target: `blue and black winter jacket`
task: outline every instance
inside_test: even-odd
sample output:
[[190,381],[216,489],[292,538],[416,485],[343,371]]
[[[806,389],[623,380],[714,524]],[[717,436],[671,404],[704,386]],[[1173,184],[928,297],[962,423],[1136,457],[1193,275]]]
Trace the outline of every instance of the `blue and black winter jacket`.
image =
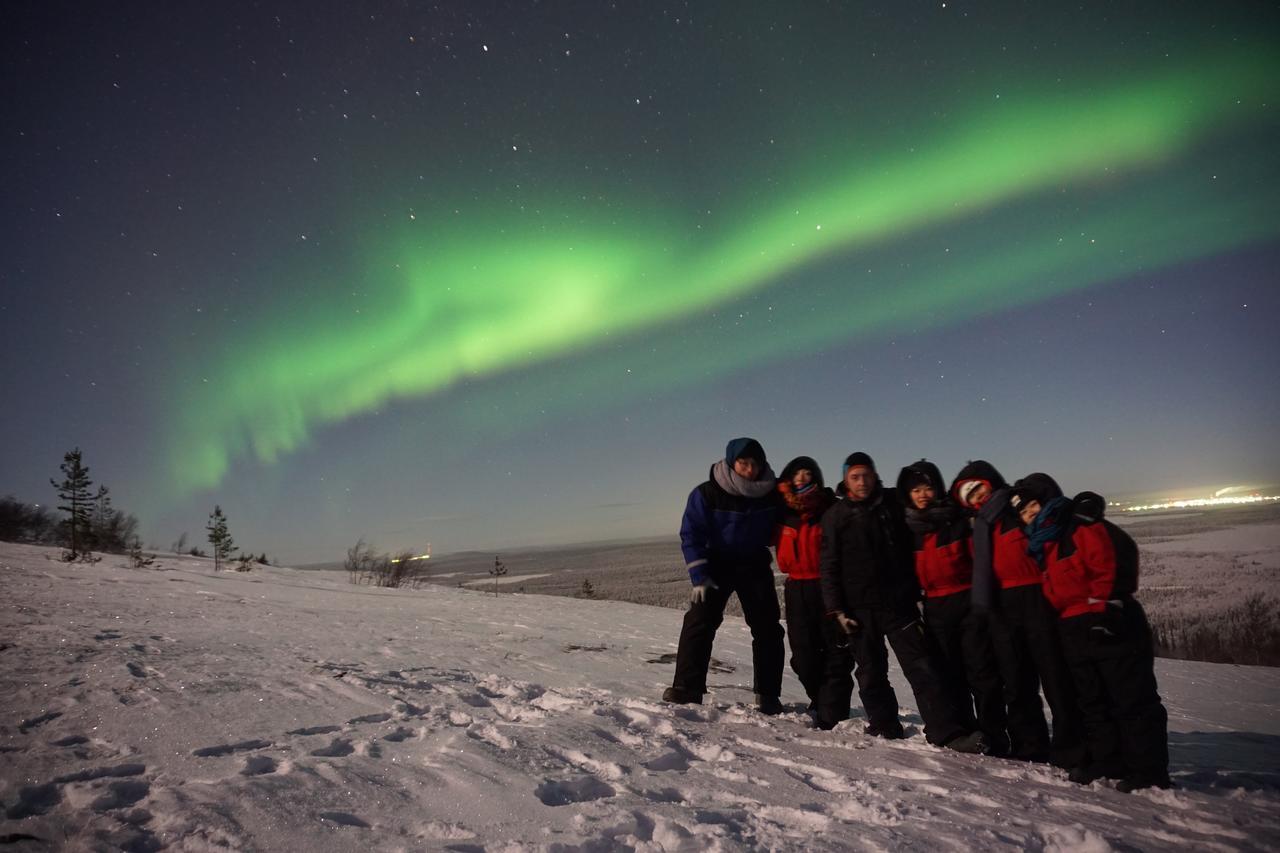
[[770,546],[780,517],[781,501],[775,489],[759,499],[731,494],[718,484],[712,476],[690,493],[682,521],[680,533],[683,553],[692,583],[696,585],[742,568],[769,567],[771,561]]

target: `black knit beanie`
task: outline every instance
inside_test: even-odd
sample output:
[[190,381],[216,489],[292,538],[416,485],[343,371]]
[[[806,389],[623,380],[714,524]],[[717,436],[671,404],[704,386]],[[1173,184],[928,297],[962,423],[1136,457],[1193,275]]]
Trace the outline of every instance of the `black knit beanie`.
[[790,482],[798,470],[807,470],[811,472],[814,484],[820,488],[824,485],[823,475],[815,460],[807,456],[799,456],[787,463],[778,478],[781,482]]
[[1038,472],[1029,475],[1017,481],[1011,489],[1009,504],[1016,511],[1020,511],[1024,504],[1030,501],[1038,501],[1042,507],[1055,498],[1064,494],[1054,479],[1047,474]]
[[762,467],[767,464],[766,456],[761,444],[757,440],[747,437],[739,437],[729,441],[726,447],[725,460],[730,466],[739,458],[749,458],[754,460]]
[[842,470],[842,476],[846,475],[851,468],[859,466],[865,466],[870,468],[875,472],[875,466],[873,461],[867,453],[863,452],[854,452],[845,459]]

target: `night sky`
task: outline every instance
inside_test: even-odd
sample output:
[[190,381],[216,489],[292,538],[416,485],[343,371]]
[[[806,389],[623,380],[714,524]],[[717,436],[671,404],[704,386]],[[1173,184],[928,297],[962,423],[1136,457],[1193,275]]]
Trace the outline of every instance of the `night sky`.
[[3,7],[0,294],[3,364],[0,492],[47,504],[63,453],[76,445],[118,506],[140,515],[145,542],[166,546],[185,530],[202,544],[208,512],[221,503],[238,546],[297,562],[337,559],[361,535],[386,549],[431,545],[438,552],[676,533],[685,497],[734,435],[759,437],[776,469],[796,454],[814,455],[834,482],[847,452],[869,451],[887,479],[924,454],[951,477],[968,458],[989,458],[1009,477],[1046,469],[1066,487],[1119,495],[1279,482],[1280,30],[1272,3],[803,3],[6,3]]

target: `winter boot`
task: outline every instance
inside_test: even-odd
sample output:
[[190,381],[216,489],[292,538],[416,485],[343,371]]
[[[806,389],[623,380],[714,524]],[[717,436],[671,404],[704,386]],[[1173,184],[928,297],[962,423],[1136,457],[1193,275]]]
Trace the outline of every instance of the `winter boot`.
[[956,737],[944,744],[945,748],[964,754],[984,754],[988,748],[983,734],[979,731],[974,731]]
[[1010,743],[1007,735],[1002,732],[996,734],[984,733],[984,737],[987,742],[987,746],[986,755],[994,757],[1008,757],[1010,752]]
[[895,721],[886,725],[868,724],[864,730],[867,735],[883,738],[889,740],[903,739],[906,737],[903,728],[899,722]]
[[761,713],[770,716],[774,716],[782,713],[784,709],[778,697],[755,694],[756,706]]
[[1113,766],[1102,764],[1086,764],[1072,768],[1068,776],[1069,781],[1077,784],[1088,785],[1099,779],[1106,778],[1116,779],[1122,777],[1123,773]]
[[1143,774],[1126,777],[1117,784],[1116,790],[1122,793],[1130,793],[1134,791],[1153,787],[1163,789],[1168,789],[1172,787],[1171,781],[1167,775],[1159,776]]
[[702,704],[703,698],[703,694],[690,692],[678,687],[672,686],[665,690],[662,697],[663,701],[675,704]]

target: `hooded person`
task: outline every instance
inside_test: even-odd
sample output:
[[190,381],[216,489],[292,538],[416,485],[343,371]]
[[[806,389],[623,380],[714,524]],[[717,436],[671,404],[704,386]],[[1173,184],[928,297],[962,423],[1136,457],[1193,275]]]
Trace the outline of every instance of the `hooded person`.
[[1027,528],[1028,553],[1044,568],[1043,587],[1046,598],[1058,614],[1057,627],[1080,707],[1090,762],[1072,770],[1071,781],[1087,784],[1099,778],[1120,778],[1117,789],[1126,792],[1151,787],[1170,788],[1168,772],[1167,714],[1159,695],[1155,676],[1152,634],[1142,607],[1134,598],[1138,577],[1138,548],[1129,535],[1103,518],[1106,502],[1093,492],[1085,492],[1068,501],[1049,475],[1036,473],[1016,482],[1010,494],[1010,504]]
[[892,491],[884,489],[870,456],[859,451],[846,457],[838,501],[823,515],[820,572],[824,605],[834,626],[845,635],[846,654],[830,656],[820,702],[819,723],[847,716],[851,689],[849,670],[851,664],[868,722],[867,733],[892,739],[904,737],[896,694],[888,679],[887,641],[912,689],[929,743],[965,752],[983,752],[987,746],[981,733],[968,730],[958,716],[931,654],[930,646],[917,606],[919,587],[915,577],[911,536],[902,509]]
[[[955,502],[972,516],[973,540],[973,564],[972,607],[988,616],[992,640],[1004,684],[1011,757],[1029,761],[1047,761],[1069,770],[1086,762],[1079,712],[1055,625],[1056,617],[1042,593],[1040,565],[1027,553],[1028,541],[1021,520],[1010,504],[1011,491],[1006,481],[989,461],[971,461],[959,472],[949,491]],[[1053,725],[1051,738],[1040,696],[1042,688],[1052,714]],[[1049,488],[1061,494],[1055,482]]]
[[1008,751],[1007,720],[1002,682],[985,615],[971,607],[970,594],[973,573],[971,528],[966,514],[948,497],[939,468],[924,458],[900,470],[896,490],[902,502],[915,549],[915,572],[924,596],[923,619],[939,653],[938,663],[961,721],[982,731],[988,745],[988,754],[1005,755]]
[[825,486],[821,469],[812,457],[800,456],[787,463],[779,476],[778,489],[784,502],[776,532],[776,559],[780,571],[787,576],[784,586],[784,608],[788,641],[791,653],[790,664],[809,697],[811,710],[816,712],[828,653],[834,642],[823,605],[819,573],[822,516],[835,501],[834,491]]
[[781,504],[774,475],[759,441],[744,437],[729,441],[723,458],[712,464],[708,479],[690,492],[680,530],[682,549],[691,583],[690,605],[682,624],[673,683],[663,694],[664,701],[694,705],[702,702],[715,634],[721,623],[729,597],[736,593],[752,635],[753,685],[757,707],[768,715],[782,712],[780,699],[784,650],[780,612],[772,573],[769,547],[773,541]]

